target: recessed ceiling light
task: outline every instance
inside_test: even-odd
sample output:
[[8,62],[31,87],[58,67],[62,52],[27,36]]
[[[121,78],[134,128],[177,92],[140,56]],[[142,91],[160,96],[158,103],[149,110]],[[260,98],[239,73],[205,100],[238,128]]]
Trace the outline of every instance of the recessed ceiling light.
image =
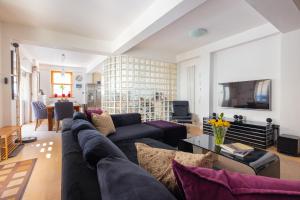
[[193,30],[192,30],[188,32],[188,35],[191,37],[196,38],[200,37],[204,35],[208,32],[207,29],[203,28],[198,28]]

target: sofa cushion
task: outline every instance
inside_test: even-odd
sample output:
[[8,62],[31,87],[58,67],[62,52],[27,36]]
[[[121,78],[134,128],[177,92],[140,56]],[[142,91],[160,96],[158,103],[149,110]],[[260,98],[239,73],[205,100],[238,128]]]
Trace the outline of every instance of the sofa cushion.
[[78,141],[79,145],[83,151],[85,145],[86,145],[87,142],[95,137],[97,137],[100,133],[96,130],[90,129],[87,129],[79,131],[78,136],[77,134],[78,138]]
[[141,122],[141,115],[138,113],[128,113],[124,114],[117,114],[111,115],[113,121],[116,128],[117,127],[126,126],[136,124],[140,124]]
[[114,142],[125,140],[136,139],[145,138],[162,139],[163,137],[163,133],[161,129],[144,124],[135,124],[133,125],[123,126],[116,128],[116,132],[113,134],[108,136],[108,138]]
[[107,157],[99,161],[97,165],[97,172],[99,185],[100,187],[102,200],[116,200],[120,199],[125,200],[171,200],[175,199],[173,195],[160,183],[153,177],[144,170],[135,164],[126,159],[116,158]]
[[206,154],[196,154],[178,151],[173,150],[169,150],[158,148],[154,148],[142,143],[135,143],[137,150],[137,154],[139,165],[155,177],[159,181],[165,185],[168,189],[174,193],[179,193],[179,189],[176,183],[176,180],[172,168],[172,161],[173,159],[185,165],[212,168],[213,164],[213,160],[212,155],[210,152]]
[[73,123],[73,119],[71,118],[65,118],[64,120],[63,118],[62,125],[62,132],[66,131],[71,130],[72,125]]
[[141,139],[137,139],[121,141],[115,143],[122,151],[127,156],[129,160],[136,164],[138,164],[137,153],[135,142],[146,144],[152,147],[160,148],[165,149],[171,150],[175,150],[175,148],[157,140],[156,140],[149,138],[143,138]]
[[88,121],[80,119],[76,119],[75,121],[74,119],[71,127],[72,132],[75,137],[76,140],[77,136],[78,132],[82,130],[89,129],[96,130],[96,128]]
[[88,120],[85,114],[80,112],[74,112],[73,116],[73,120],[80,119],[84,120]]
[[111,117],[107,112],[103,112],[101,115],[94,113],[92,115],[92,122],[99,131],[106,136],[115,132],[116,130],[114,126],[114,124]]
[[104,158],[109,156],[112,157],[117,157],[127,159],[127,158],[121,150],[107,138],[99,133],[98,131],[94,130],[80,130],[78,134],[78,140],[80,145],[83,150],[83,155],[84,159],[88,162],[91,167],[95,167],[98,161]]
[[101,196],[98,183],[96,170],[92,170],[88,168],[86,163],[83,158],[82,151],[77,141],[75,141],[73,136],[70,130],[62,132],[62,200],[80,200],[101,199]]
[[178,184],[184,193],[186,200],[226,199],[227,200],[263,200],[267,199],[278,200],[293,200],[300,199],[300,181],[290,181],[266,177],[260,176],[247,175],[221,170],[217,171],[215,170],[197,167],[190,167],[184,166],[173,160],[173,170]]

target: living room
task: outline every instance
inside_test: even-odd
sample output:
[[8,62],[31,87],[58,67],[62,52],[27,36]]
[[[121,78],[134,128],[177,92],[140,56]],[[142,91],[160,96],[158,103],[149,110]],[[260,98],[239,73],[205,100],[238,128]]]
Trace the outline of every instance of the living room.
[[0,75],[1,79],[0,94],[0,128],[1,150],[0,177],[0,198],[7,199],[221,199],[300,199],[300,134],[298,129],[299,97],[297,90],[300,59],[300,0],[195,0],[161,1],[145,0],[73,2],[69,1],[41,1],[27,0],[22,3],[14,1],[0,1]]

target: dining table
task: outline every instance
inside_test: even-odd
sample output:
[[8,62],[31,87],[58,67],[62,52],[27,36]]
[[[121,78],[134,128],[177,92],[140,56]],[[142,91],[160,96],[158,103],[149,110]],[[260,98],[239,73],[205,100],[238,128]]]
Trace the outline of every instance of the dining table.
[[[47,107],[47,111],[48,125],[48,131],[52,131],[53,129],[53,124],[54,108],[54,104],[50,104],[45,107]],[[82,107],[78,104],[74,104],[73,106],[75,111],[78,112],[80,111],[80,107]]]

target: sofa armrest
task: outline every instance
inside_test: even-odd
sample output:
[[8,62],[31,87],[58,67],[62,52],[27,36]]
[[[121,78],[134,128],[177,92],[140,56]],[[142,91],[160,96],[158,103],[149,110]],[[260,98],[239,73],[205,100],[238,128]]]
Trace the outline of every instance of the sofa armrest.
[[124,114],[115,114],[111,115],[113,122],[116,128],[118,127],[131,125],[136,124],[140,124],[141,122],[141,115],[138,113],[128,113]]
[[189,116],[192,120],[192,113],[188,113],[188,118]]

